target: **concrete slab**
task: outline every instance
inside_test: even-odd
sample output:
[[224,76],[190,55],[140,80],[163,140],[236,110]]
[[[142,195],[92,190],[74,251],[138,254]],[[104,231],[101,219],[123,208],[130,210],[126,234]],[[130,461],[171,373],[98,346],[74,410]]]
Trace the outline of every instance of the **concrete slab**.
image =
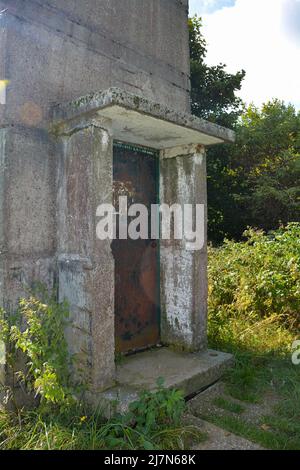
[[189,396],[202,390],[217,381],[229,367],[233,365],[234,360],[232,355],[212,350],[196,353],[186,353],[176,352],[168,348],[159,348],[140,353],[135,355],[124,358],[124,362],[117,366],[117,376],[116,374],[117,385],[111,389],[101,394],[101,399],[105,401],[118,401],[118,411],[124,412],[127,408],[129,403],[135,400],[141,390],[154,390],[157,386],[157,379],[163,377],[165,381],[165,387],[170,388],[174,388],[182,390],[185,396]]
[[125,386],[129,386],[139,390],[144,389],[154,390],[157,386],[157,378],[164,377],[166,388],[177,388],[183,390],[186,396],[199,391],[205,387],[213,383],[221,377],[226,369],[233,363],[233,359],[232,355],[211,350],[199,353],[187,353],[175,352],[168,348],[161,348],[151,350],[132,356],[127,357],[122,364],[117,367],[117,382]]
[[114,139],[158,149],[165,149],[192,144],[209,146],[226,142],[234,142],[235,136],[233,131],[189,114],[182,113],[150,100],[117,88],[110,89],[89,95],[68,103],[55,106],[53,110],[54,124],[53,131],[58,133],[69,132],[68,125],[72,127],[72,121],[85,116],[90,118],[106,120],[111,122]]

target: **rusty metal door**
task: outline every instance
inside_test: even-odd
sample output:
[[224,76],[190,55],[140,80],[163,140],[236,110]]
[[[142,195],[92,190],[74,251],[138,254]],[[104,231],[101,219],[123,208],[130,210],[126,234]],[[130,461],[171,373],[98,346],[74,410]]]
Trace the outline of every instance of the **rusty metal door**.
[[[114,240],[112,245],[115,262],[115,331],[116,351],[123,353],[145,349],[158,344],[160,339],[159,290],[159,240],[151,240],[150,220],[151,204],[158,204],[158,159],[157,152],[148,149],[115,142],[114,147],[114,207],[118,213],[119,207],[119,196],[127,196],[128,207],[133,204],[143,204],[148,208],[149,218],[149,238],[145,240],[140,239]],[[118,216],[117,218],[117,237],[118,233]],[[132,219],[128,216],[128,225]]]

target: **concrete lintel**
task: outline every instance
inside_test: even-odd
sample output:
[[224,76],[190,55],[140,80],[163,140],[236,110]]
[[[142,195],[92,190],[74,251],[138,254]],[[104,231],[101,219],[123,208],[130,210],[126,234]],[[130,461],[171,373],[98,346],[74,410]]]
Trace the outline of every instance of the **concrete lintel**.
[[92,116],[111,120],[113,135],[115,139],[159,149],[167,149],[176,146],[183,146],[192,144],[199,145],[212,145],[235,141],[235,135],[233,131],[188,114],[180,113],[161,104],[124,91],[118,88],[111,88],[107,90],[91,94],[66,104],[57,105],[53,111],[54,124],[56,128],[63,126],[69,121],[80,118],[80,116]]
[[189,144],[191,145],[176,146],[171,148],[161,150],[160,153],[160,159],[164,159],[175,158],[179,156],[201,155],[205,154],[205,148],[203,145],[199,144],[198,145],[194,144]]
[[56,123],[52,123],[50,127],[50,132],[53,134],[61,137],[66,136],[70,136],[75,133],[92,126],[107,131],[110,136],[113,136],[112,124],[111,120],[106,118],[102,118],[95,114],[91,113],[89,114],[81,115],[71,120],[64,121],[58,125]]

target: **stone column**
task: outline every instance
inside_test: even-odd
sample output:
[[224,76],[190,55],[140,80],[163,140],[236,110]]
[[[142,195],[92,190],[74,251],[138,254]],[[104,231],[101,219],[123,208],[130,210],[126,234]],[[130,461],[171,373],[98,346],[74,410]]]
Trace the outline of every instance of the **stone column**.
[[161,240],[160,262],[161,266],[161,338],[164,343],[181,350],[192,351],[198,351],[207,348],[207,239],[206,235],[207,229],[207,213],[206,160],[204,147],[191,145],[164,150],[160,154],[160,203],[169,205],[176,204],[200,204],[204,205],[204,228],[204,246],[199,250],[193,251],[189,250],[186,240]]
[[110,240],[100,241],[96,235],[96,214],[97,206],[103,203],[112,203],[113,161],[113,144],[108,122],[102,123],[90,119],[73,125],[69,125],[67,129],[61,130],[60,140],[61,156],[58,172],[58,237],[59,297],[60,301],[65,299],[69,302],[71,313],[71,324],[67,333],[69,348],[75,359],[73,370],[75,380],[80,379],[89,386],[89,395],[93,398],[98,392],[113,385],[115,371],[114,354],[114,264]]

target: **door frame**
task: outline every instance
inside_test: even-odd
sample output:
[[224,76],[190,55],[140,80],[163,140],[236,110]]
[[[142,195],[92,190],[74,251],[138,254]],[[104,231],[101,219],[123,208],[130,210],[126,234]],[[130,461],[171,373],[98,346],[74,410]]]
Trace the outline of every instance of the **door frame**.
[[[155,156],[155,169],[156,173],[155,184],[155,190],[156,198],[155,203],[160,204],[160,151],[150,147],[139,145],[132,144],[124,141],[117,140],[113,140],[113,184],[114,182],[114,161],[115,155],[114,151],[115,147],[122,148],[129,150],[135,151],[146,154]],[[158,301],[156,309],[157,321],[159,332],[159,340],[157,345],[161,345],[161,300],[160,277],[161,268],[160,265],[160,238],[156,239],[157,247],[157,258],[156,262],[157,268],[156,284]],[[144,346],[144,347],[133,349],[123,353],[116,353],[123,355],[129,355],[133,354],[154,348],[155,345]],[[160,220],[159,218],[158,233],[160,233]],[[114,315],[116,315],[116,311],[114,308]],[[116,350],[116,344],[115,347]]]

